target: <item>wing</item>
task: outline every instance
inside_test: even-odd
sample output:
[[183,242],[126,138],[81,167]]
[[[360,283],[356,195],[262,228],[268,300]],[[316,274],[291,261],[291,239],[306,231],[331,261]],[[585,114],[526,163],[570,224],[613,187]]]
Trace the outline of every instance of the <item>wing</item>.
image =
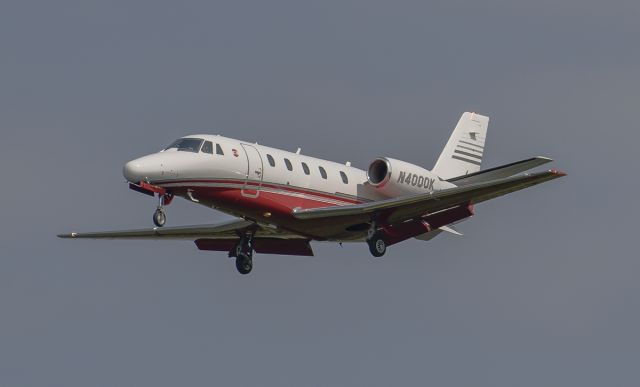
[[234,220],[212,225],[203,225],[172,227],[139,229],[131,230],[121,230],[101,232],[74,232],[67,234],[61,234],[57,237],[64,238],[89,239],[176,239],[191,240],[202,237],[224,239],[224,238],[237,237],[237,233],[254,225],[255,223],[243,220]]
[[549,171],[527,174],[451,188],[426,194],[413,195],[360,204],[300,210],[294,210],[293,215],[299,219],[319,219],[334,218],[336,222],[343,222],[355,224],[370,221],[373,215],[382,213],[389,224],[422,217],[428,213],[433,213],[466,203],[478,203],[535,185],[564,176],[565,173],[554,170]]
[[88,239],[146,239],[150,240],[157,239],[193,240],[198,238],[217,239],[237,239],[242,232],[255,228],[255,237],[261,238],[298,239],[306,239],[300,235],[282,231],[278,229],[261,226],[253,222],[244,220],[232,220],[226,222],[210,225],[199,225],[187,226],[139,229],[131,230],[121,230],[101,232],[75,232],[57,235],[61,238]]
[[527,159],[492,168],[469,174],[449,179],[446,181],[453,183],[458,186],[495,180],[508,177],[534,168],[553,161],[552,159],[542,156],[538,156]]
[[232,251],[241,235],[249,231],[253,232],[254,247],[256,252],[266,254],[278,254],[312,256],[313,252],[309,243],[309,239],[303,236],[274,228],[262,226],[250,221],[240,220],[234,220],[212,225],[202,225],[114,231],[59,234],[59,238],[86,239],[135,239],[158,240],[166,239],[179,240],[193,240],[199,250],[224,251]]

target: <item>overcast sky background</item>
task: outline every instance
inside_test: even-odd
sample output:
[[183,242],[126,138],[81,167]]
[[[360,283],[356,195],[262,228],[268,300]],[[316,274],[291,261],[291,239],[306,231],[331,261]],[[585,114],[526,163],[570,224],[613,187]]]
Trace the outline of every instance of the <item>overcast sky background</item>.
[[[316,2],[284,1],[4,1],[0,5],[0,244],[0,386],[418,386],[637,386],[640,382],[640,262],[637,251],[640,78],[640,4],[636,1],[328,1]],[[372,259],[365,245],[314,244],[314,258],[257,255],[252,274],[241,277],[223,253],[199,252],[191,242],[71,241],[54,238],[59,232],[149,227],[155,202],[126,188],[120,169],[126,161],[157,150],[186,133],[217,133],[326,158],[365,168],[374,157],[391,156],[431,168],[462,111],[475,111],[491,116],[484,167],[490,167],[541,154],[557,159],[551,166],[568,172],[570,176],[477,206],[476,217],[460,227],[465,237],[445,235],[427,243],[413,240],[391,247],[383,259]],[[167,208],[169,225],[211,223],[227,218],[179,199]]]

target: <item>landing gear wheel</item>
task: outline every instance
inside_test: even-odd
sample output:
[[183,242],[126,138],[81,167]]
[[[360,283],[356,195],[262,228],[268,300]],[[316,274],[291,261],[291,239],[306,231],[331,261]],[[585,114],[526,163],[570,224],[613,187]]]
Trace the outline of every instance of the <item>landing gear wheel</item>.
[[236,265],[237,271],[241,274],[247,274],[251,272],[253,264],[252,263],[252,257],[247,255],[243,253],[240,253],[236,258]]
[[384,255],[386,251],[386,243],[384,239],[380,235],[376,234],[371,238],[367,241],[371,254],[375,257],[380,257]]
[[164,212],[161,208],[156,209],[156,210],[153,215],[153,223],[158,227],[163,227],[166,222],[166,216]]

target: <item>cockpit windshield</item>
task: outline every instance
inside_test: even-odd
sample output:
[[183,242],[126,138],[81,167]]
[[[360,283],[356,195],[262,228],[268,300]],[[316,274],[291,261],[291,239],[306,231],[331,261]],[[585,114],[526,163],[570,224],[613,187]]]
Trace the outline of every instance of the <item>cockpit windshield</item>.
[[199,152],[201,146],[204,141],[203,139],[195,138],[182,138],[177,140],[167,147],[165,150],[173,149],[177,149],[179,151],[186,151],[195,153]]

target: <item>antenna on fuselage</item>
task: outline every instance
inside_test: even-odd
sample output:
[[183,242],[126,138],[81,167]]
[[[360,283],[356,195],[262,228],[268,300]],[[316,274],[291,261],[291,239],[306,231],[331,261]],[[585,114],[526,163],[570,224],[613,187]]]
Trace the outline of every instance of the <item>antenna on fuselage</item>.
[[299,155],[301,151],[301,149],[302,148],[298,147],[295,153]]

